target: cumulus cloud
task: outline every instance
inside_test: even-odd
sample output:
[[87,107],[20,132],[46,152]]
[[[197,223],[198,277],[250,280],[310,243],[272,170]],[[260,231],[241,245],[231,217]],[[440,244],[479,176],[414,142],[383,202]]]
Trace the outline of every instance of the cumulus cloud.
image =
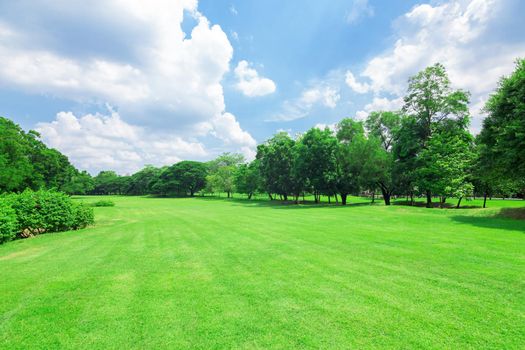
[[43,139],[49,146],[60,150],[69,156],[75,164],[82,164],[84,168],[93,173],[106,169],[114,169],[122,173],[131,173],[137,171],[144,164],[166,165],[185,159],[202,159],[208,155],[202,143],[185,141],[179,137],[174,137],[157,133],[152,133],[145,129],[125,122],[116,111],[111,111],[110,115],[94,114],[88,114],[78,117],[71,112],[58,112],[55,120],[49,123],[38,123],[37,129],[41,134]]
[[351,71],[347,71],[346,73],[346,77],[345,81],[348,86],[354,91],[358,93],[363,94],[369,92],[370,88],[370,86],[366,83],[362,83],[358,82]]
[[[118,107],[119,114],[107,116],[95,115],[76,116],[60,112],[52,123],[38,125],[47,141],[72,158],[77,166],[91,169],[110,168],[126,172],[141,162],[154,163],[151,155],[158,151],[162,163],[183,157],[211,155],[207,150],[209,141],[190,141],[208,135],[213,135],[225,145],[254,148],[253,139],[226,110],[221,82],[225,74],[229,72],[233,49],[221,26],[211,24],[205,16],[199,12],[197,0],[154,0],[147,2],[136,0],[96,0],[87,4],[36,0],[31,2],[14,2],[5,6],[13,6],[23,17],[25,13],[39,13],[30,26],[20,26],[21,21],[14,21],[0,16],[0,84],[7,88],[82,102],[84,106],[105,103]],[[102,35],[96,32],[97,44],[87,41],[82,47],[82,55],[69,50],[71,38],[51,26],[49,18],[64,17],[66,13],[68,19],[67,26],[79,23],[74,29],[89,37],[99,28],[109,29]],[[104,139],[99,143],[110,148],[107,153],[97,150],[101,157],[79,156],[77,149],[88,150],[66,134],[75,125],[80,125],[81,133],[76,135],[83,140]],[[130,136],[116,137],[95,131],[95,122],[106,127],[121,127],[142,135],[140,143]],[[257,84],[253,84],[250,68],[246,67],[246,82],[256,86],[249,92],[255,95],[267,93],[269,89],[267,79],[255,76]],[[186,33],[183,29],[184,18],[190,18],[195,25]],[[148,135],[158,135],[162,141],[153,141]],[[130,35],[141,40],[129,40]],[[122,52],[110,49],[117,46]]]
[[[37,124],[37,131],[41,133],[42,139],[50,146],[60,150],[69,156],[74,163],[83,164],[84,168],[93,173],[106,169],[113,169],[123,173],[132,173],[138,170],[145,164],[151,164],[159,166],[169,165],[184,159],[202,160],[208,158],[210,154],[203,143],[195,139],[188,140],[173,134],[131,124],[124,121],[119,113],[110,108],[108,114],[87,114],[78,116],[71,112],[59,112],[53,122]],[[249,133],[243,131],[233,115],[228,113],[214,117],[209,123],[199,125],[202,135],[211,135],[226,143],[226,149],[242,152],[248,159],[253,159],[256,143]]]
[[247,61],[243,60],[238,63],[238,64],[234,72],[238,82],[234,86],[245,95],[249,97],[264,96],[272,93],[276,91],[276,86],[274,82],[270,79],[264,77],[260,77],[258,73],[255,69],[250,67],[250,65]]
[[[525,56],[525,46],[523,40],[519,43],[508,41],[498,29],[502,25],[497,21],[505,21],[500,14],[504,6],[511,6],[508,1],[482,0],[460,1],[453,0],[433,5],[427,4],[418,5],[399,19],[397,23],[396,40],[392,47],[368,61],[364,70],[360,75],[370,80],[370,89],[377,95],[403,96],[408,77],[437,62],[443,63],[447,69],[452,82],[456,87],[468,90],[472,93],[471,111],[475,116],[473,123],[474,131],[478,130],[482,119],[479,113],[479,108],[484,100],[496,86],[500,76],[511,73],[515,58]],[[355,79],[350,79],[357,91],[363,86],[355,85]]]

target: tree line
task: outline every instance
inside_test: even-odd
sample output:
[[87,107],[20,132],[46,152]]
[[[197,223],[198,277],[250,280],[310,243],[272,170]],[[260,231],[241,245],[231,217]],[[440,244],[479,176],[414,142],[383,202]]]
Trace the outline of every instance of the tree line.
[[[23,186],[49,186],[74,194],[185,195],[225,193],[229,198],[233,192],[245,194],[249,198],[258,193],[266,193],[270,199],[280,199],[297,202],[306,195],[312,195],[317,203],[322,195],[346,205],[348,196],[363,193],[380,194],[386,205],[390,205],[392,196],[402,196],[412,203],[417,196],[425,197],[428,207],[445,205],[447,199],[456,198],[458,208],[463,198],[474,195],[488,197],[498,194],[524,194],[525,183],[525,60],[517,60],[515,71],[508,77],[503,78],[485,106],[486,118],[481,132],[476,138],[470,133],[469,92],[458,89],[453,89],[444,66],[438,63],[425,69],[409,79],[403,107],[400,111],[374,111],[363,121],[345,118],[332,128],[313,128],[295,137],[281,131],[257,147],[256,158],[248,164],[240,154],[226,153],[209,162],[183,161],[162,168],[147,166],[131,176],[120,176],[112,171],[103,171],[94,177],[71,166],[65,157],[41,144],[34,132],[24,133],[18,128],[16,132],[25,140],[21,144],[33,153],[55,155],[52,164],[62,161],[63,166],[54,169],[55,177],[43,172],[36,180],[26,176],[28,164],[39,167],[38,155],[18,167],[23,170],[19,176],[0,173],[0,190],[15,191]],[[40,155],[43,165],[49,160]],[[11,122],[2,118],[4,124]]]

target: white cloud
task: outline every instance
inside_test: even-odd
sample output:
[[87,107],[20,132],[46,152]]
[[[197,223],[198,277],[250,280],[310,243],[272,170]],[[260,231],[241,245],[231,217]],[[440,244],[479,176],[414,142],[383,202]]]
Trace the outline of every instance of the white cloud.
[[235,87],[245,95],[249,97],[264,96],[272,93],[276,91],[276,86],[274,82],[270,79],[264,77],[260,77],[258,73],[255,69],[251,68],[250,69],[250,65],[247,61],[243,60],[238,63],[238,64],[234,71],[237,81]]
[[369,92],[370,88],[370,86],[366,83],[359,83],[356,79],[351,71],[347,71],[346,73],[346,77],[345,81],[348,86],[354,91],[358,93],[363,94]]
[[[58,112],[55,120],[49,123],[38,123],[37,128],[46,144],[63,152],[76,164],[82,164],[84,168],[93,173],[103,170],[112,169],[124,174],[135,172],[145,164],[153,164],[159,166],[172,164],[181,160],[188,159],[200,160],[209,158],[210,154],[203,143],[195,139],[187,139],[164,132],[130,124],[124,121],[118,113],[110,109],[110,115],[96,114],[88,114],[81,116],[77,116],[71,112]],[[226,143],[227,148],[236,151],[240,150],[247,158],[253,159],[255,152],[256,143],[249,133],[243,131],[233,115],[228,113],[213,118],[211,122],[200,125],[203,136],[209,134]]]
[[255,158],[255,153],[256,141],[248,132],[244,131],[231,113],[224,113],[214,118],[212,122],[213,128],[211,134],[224,141],[228,145],[239,146],[241,151],[248,160]]
[[369,60],[364,71],[359,75],[371,79],[370,87],[376,95],[384,93],[399,96],[404,94],[408,77],[437,62],[443,63],[447,69],[452,83],[458,88],[469,90],[472,94],[472,112],[475,116],[473,123],[473,130],[478,130],[483,116],[479,116],[479,106],[497,85],[500,76],[512,72],[515,58],[525,56],[525,44],[523,40],[519,43],[506,42],[505,38],[496,36],[497,27],[502,27],[504,19],[499,15],[508,2],[492,0],[476,0],[466,1],[452,0],[434,5],[425,4],[416,6],[398,20],[395,44],[383,53]]
[[232,4],[229,9],[231,14],[236,15],[234,16],[238,15],[238,12],[235,6]]
[[[242,147],[246,154],[256,146],[249,133],[243,130],[233,115],[227,113],[221,81],[229,70],[233,49],[221,26],[211,24],[197,9],[197,0],[154,0],[146,2],[139,0],[95,0],[85,4],[36,0],[30,3],[30,12],[42,14],[31,27],[0,21],[0,84],[10,89],[79,101],[86,105],[105,103],[118,107],[118,116],[87,115],[78,117],[60,112],[54,122],[38,125],[44,132],[45,139],[71,157],[80,168],[98,169],[109,168],[125,172],[141,163],[155,163],[155,152],[159,152],[158,162],[162,163],[192,156],[200,157],[214,153],[207,150],[209,142],[221,141],[224,147]],[[58,32],[48,28],[45,20],[39,21],[47,15],[53,18],[58,14],[68,17],[68,23],[97,23],[97,27],[111,28],[109,44],[122,44],[128,49],[127,55],[115,58],[115,52],[80,45],[84,51],[81,55],[57,49],[56,42],[60,42],[69,49],[71,39],[60,36],[64,29]],[[244,77],[251,95],[265,94],[276,90],[272,80],[252,75],[247,66]],[[137,139],[130,135],[118,137],[104,134],[104,128],[120,128],[143,135]],[[84,146],[64,131],[80,124],[78,139],[86,141],[89,146]],[[188,33],[183,32],[182,25],[185,17],[192,17],[196,24]],[[195,140],[210,134],[217,137],[205,144]],[[105,153],[100,149],[90,140],[96,140],[109,148]],[[90,147],[96,150],[91,158],[85,153]],[[158,136],[161,141],[155,141],[149,135]],[[97,40],[105,41],[105,36],[97,36]],[[81,30],[90,31],[91,27],[87,26]],[[141,39],[130,40],[130,35]],[[51,41],[38,39],[50,37]]]
[[348,23],[353,24],[357,23],[361,19],[364,17],[372,17],[374,14],[374,9],[368,2],[368,0],[352,0],[352,4],[350,9],[346,15],[346,19]]
[[306,117],[314,107],[319,106],[334,109],[339,101],[341,96],[340,95],[339,89],[324,82],[318,82],[313,86],[302,91],[301,95],[297,98],[292,100],[287,100],[283,102],[282,111],[280,112],[268,121],[292,121]]
[[317,87],[313,88],[303,91],[298,103],[307,108],[309,108],[316,103],[320,103],[325,106],[332,109],[335,108],[340,98],[339,91],[333,87],[327,86],[322,87]]
[[366,119],[371,112],[376,111],[396,111],[401,109],[404,102],[402,97],[391,99],[378,97],[374,97],[372,102],[365,105],[364,110],[356,111],[356,117],[358,120],[362,120]]
[[121,173],[131,173],[137,171],[145,164],[166,165],[185,159],[202,159],[208,155],[202,143],[186,141],[179,137],[173,137],[156,133],[152,133],[143,128],[126,123],[117,112],[112,111],[110,115],[88,114],[78,117],[71,112],[59,112],[55,120],[49,123],[38,123],[37,128],[46,144],[63,152],[76,164],[82,164],[84,169],[94,173],[104,169],[116,170]]

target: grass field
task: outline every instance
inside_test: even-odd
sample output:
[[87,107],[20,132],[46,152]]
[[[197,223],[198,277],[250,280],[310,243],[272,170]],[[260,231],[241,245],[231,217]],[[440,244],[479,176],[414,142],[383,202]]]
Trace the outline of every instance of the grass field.
[[[346,207],[272,204],[266,201],[229,200],[208,198],[172,199],[130,197],[111,197],[117,206],[96,208],[97,226],[85,230],[45,235],[0,246],[0,349],[77,348],[174,348],[214,349],[221,348],[350,348],[525,349],[525,221],[494,216],[504,207],[524,207],[524,201],[489,201],[490,209],[430,209],[400,206],[371,205],[362,201]],[[93,201],[99,199],[86,197],[80,200]]]

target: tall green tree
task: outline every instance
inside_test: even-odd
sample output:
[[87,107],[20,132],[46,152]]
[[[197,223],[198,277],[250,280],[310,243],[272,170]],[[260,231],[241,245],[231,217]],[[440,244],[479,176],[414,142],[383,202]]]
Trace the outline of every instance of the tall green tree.
[[299,171],[303,174],[311,188],[316,202],[320,202],[320,195],[324,193],[329,195],[335,193],[337,189],[337,164],[336,166],[338,144],[337,140],[330,129],[326,128],[323,130],[316,128],[312,128],[305,133],[298,142],[298,156],[297,158]]
[[251,199],[254,194],[258,192],[261,187],[261,179],[259,161],[257,159],[248,164],[241,164],[237,169],[235,175],[235,187],[237,192],[248,196],[248,199]]
[[420,155],[420,164],[425,164],[417,169],[417,179],[419,186],[428,190],[435,194],[440,196],[440,206],[442,207],[447,197],[454,197],[459,198],[457,206],[458,208],[463,197],[471,193],[473,189],[473,185],[469,182],[469,170],[474,159],[473,142],[472,136],[468,130],[468,119],[463,119],[459,120],[448,120],[444,126],[437,132],[434,133]]
[[235,181],[234,177],[237,167],[244,162],[244,155],[233,153],[224,153],[208,163],[209,174],[207,180],[214,191],[227,193],[227,197],[230,198],[232,193],[235,191]]
[[[429,143],[432,137],[433,133],[439,131],[440,127],[450,119],[463,119],[468,118],[468,113],[469,93],[464,90],[453,90],[445,68],[442,64],[438,63],[429,67],[410,78],[407,93],[404,99],[404,103],[403,112],[413,116],[417,124],[420,146],[421,150],[428,149]],[[432,196],[432,192],[430,187],[421,189],[425,191],[427,199],[427,206],[431,208]],[[418,164],[418,168],[430,167],[434,164],[422,162],[420,158]],[[430,182],[420,181],[420,184],[430,184]],[[426,160],[431,159],[427,157]]]
[[488,114],[483,123],[483,127],[479,137],[479,142],[487,147],[484,151],[487,157],[494,160],[494,165],[501,177],[506,177],[510,179],[521,180],[525,178],[525,59],[519,59],[516,63],[515,71],[509,76],[501,79],[498,87],[486,103],[485,110]]
[[288,195],[293,194],[296,190],[294,182],[295,150],[295,142],[286,132],[279,132],[263,144],[258,146],[256,158],[258,162],[263,181],[263,185],[271,198],[273,193],[283,196],[284,200],[288,200]]

